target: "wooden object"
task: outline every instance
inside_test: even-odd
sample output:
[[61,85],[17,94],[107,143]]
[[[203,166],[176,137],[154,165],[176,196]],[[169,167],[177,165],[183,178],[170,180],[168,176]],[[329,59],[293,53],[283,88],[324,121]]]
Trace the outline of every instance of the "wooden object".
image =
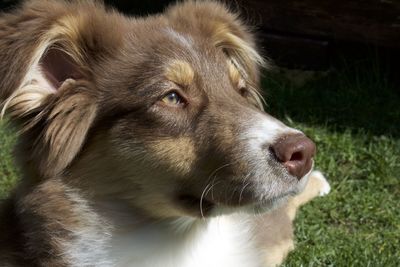
[[279,0],[241,0],[240,4],[255,14],[255,17],[261,18],[261,24],[263,29],[267,31],[279,32],[283,34],[308,36],[327,40],[353,42],[366,43],[379,46],[388,47],[396,47],[400,48],[400,1],[396,0],[350,0],[346,1],[328,0],[287,0],[283,1]]

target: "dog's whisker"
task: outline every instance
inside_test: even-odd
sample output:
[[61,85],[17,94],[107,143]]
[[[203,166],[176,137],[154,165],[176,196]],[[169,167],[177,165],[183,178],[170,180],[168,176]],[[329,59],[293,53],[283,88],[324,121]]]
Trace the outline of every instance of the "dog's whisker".
[[[200,202],[200,210],[202,218],[204,219],[203,208],[203,201],[206,196],[207,198],[208,193],[213,189],[213,187],[219,183],[221,182],[219,181],[216,183],[214,183],[215,180],[213,179],[212,183],[208,183],[204,189],[201,195]],[[212,200],[214,200],[213,198],[212,196]]]
[[250,182],[246,182],[249,177],[250,177],[250,173],[248,173],[245,177],[243,182],[244,184],[244,185],[241,190],[239,197],[239,206],[241,203],[242,197],[244,190],[252,183]]
[[218,176],[214,176],[214,178],[212,180],[212,184],[213,186],[211,188],[211,199],[214,200],[214,190],[213,190],[215,185],[215,181],[217,177]]
[[[211,190],[212,193],[213,188],[218,184],[222,182],[220,181],[219,181],[216,183],[213,182],[216,180],[212,180],[214,181],[210,184],[212,185],[210,186],[205,194],[205,198]],[[212,196],[212,200],[214,200],[213,195]]]
[[203,206],[203,200],[206,193],[205,193],[210,185],[210,183],[207,183],[207,184],[203,190],[200,198],[200,211],[202,219],[204,219]]
[[[208,180],[212,179],[211,180],[209,183],[214,184],[216,177],[217,179],[217,175],[215,175],[219,172],[218,171],[222,170],[222,169],[232,165],[235,163],[226,163],[228,164],[221,165],[221,166],[217,168],[212,172],[211,173],[207,179]],[[212,192],[211,190],[211,198],[213,201],[214,197],[213,190],[212,190],[214,186],[214,185],[211,188]]]

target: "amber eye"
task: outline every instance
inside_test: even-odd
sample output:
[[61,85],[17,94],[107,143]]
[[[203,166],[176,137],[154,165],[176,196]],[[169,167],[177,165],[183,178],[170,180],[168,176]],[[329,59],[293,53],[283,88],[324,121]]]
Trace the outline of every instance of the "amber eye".
[[167,104],[170,105],[182,105],[184,103],[183,99],[178,93],[174,92],[170,92],[162,98],[162,101]]

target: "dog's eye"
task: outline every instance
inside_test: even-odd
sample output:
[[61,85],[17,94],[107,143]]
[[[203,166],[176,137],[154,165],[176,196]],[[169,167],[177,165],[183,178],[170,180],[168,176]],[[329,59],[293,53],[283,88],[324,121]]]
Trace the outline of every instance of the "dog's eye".
[[176,106],[184,104],[183,98],[176,92],[170,92],[162,98],[162,102],[163,102],[169,105],[173,105]]
[[239,89],[239,91],[240,95],[246,98],[249,96],[249,92],[247,88],[243,87]]

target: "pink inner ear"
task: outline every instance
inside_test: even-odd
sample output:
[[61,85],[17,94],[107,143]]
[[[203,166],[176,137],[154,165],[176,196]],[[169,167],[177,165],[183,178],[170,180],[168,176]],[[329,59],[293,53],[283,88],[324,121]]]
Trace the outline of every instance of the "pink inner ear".
[[40,66],[45,79],[46,79],[55,90],[59,89],[66,79],[78,79],[82,78],[82,74],[79,70],[77,66],[69,55],[62,51],[57,49],[49,49],[43,57],[40,62]]

